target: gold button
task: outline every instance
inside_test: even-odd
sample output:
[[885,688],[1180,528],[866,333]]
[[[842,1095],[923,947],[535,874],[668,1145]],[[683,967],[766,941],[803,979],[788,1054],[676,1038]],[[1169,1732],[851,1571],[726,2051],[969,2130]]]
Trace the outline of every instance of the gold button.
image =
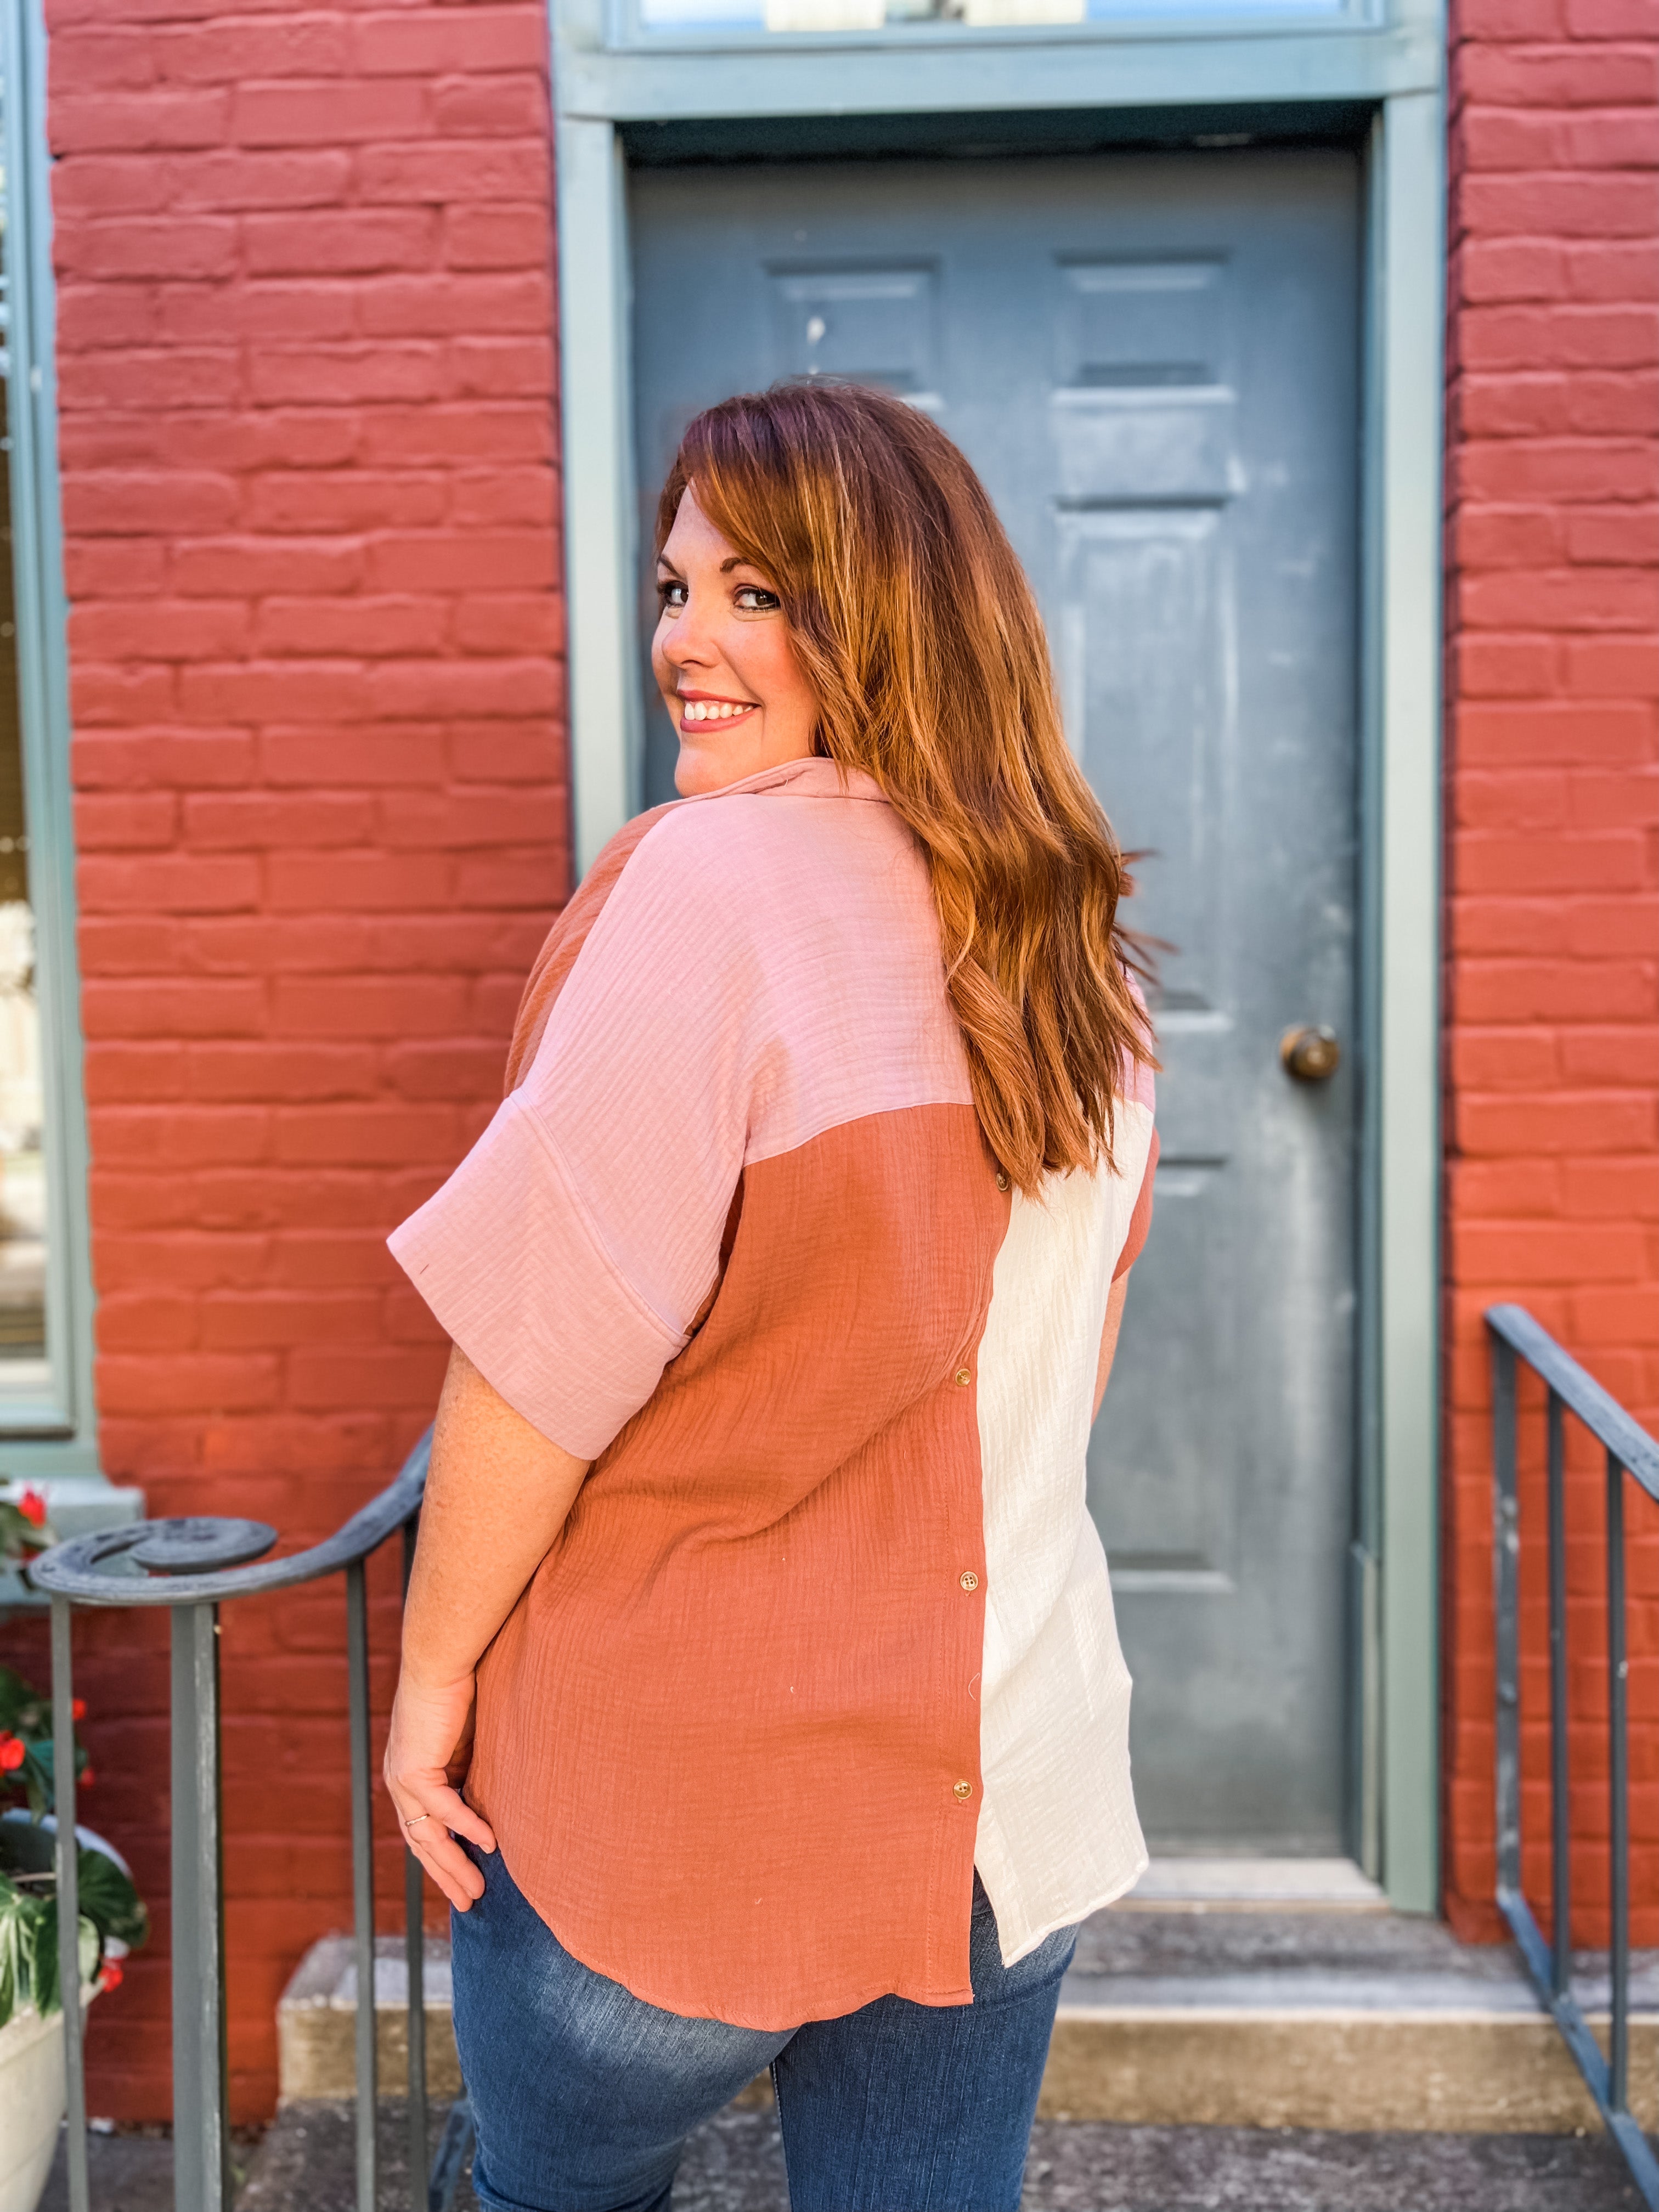
[[970,1782],[964,1779],[957,1781],[954,1786],[953,1794],[958,1802],[966,1802],[973,1796],[973,1786]]
[[955,1380],[959,1386],[968,1386],[972,1380],[970,1370],[965,1367],[957,1370]]
[[1010,1187],[1010,1179],[1005,1170],[998,1169],[995,1177],[996,1186],[1000,1191],[1006,1192]]
[[980,1578],[976,1573],[970,1569],[963,1571],[959,1577],[960,1587],[965,1592],[971,1593],[978,1588]]

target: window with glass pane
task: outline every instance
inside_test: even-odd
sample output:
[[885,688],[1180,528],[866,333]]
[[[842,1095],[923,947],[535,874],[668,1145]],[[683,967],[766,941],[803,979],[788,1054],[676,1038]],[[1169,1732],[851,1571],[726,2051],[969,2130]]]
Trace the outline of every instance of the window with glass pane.
[[1237,19],[1297,21],[1355,18],[1358,0],[638,0],[640,25],[646,30],[682,29],[780,33],[868,32],[892,24],[932,21],[960,23],[970,27],[1018,27],[1073,22],[1204,23]]
[[9,273],[9,180],[0,169],[0,1394],[47,1387],[46,1322],[47,1245],[40,1014],[35,986],[34,917],[31,902],[18,677],[11,499]]

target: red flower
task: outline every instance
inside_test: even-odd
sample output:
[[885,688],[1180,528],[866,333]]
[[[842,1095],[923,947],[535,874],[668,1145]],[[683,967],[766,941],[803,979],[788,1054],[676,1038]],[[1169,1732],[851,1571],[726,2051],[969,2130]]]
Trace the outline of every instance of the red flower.
[[78,1722],[85,1718],[87,1711],[85,1699],[76,1698],[71,1700],[71,1712],[72,1719]]
[[32,1488],[26,1488],[16,1501],[17,1509],[25,1519],[36,1527],[43,1526],[46,1519],[46,1504],[43,1495]]
[[21,1766],[26,1755],[26,1747],[21,1739],[8,1733],[0,1733],[0,1772],[12,1772]]
[[124,1970],[119,1963],[112,1960],[108,1960],[104,1963],[99,1979],[99,1989],[107,1991],[118,1988],[124,1978]]
[[80,1787],[88,1787],[93,1785],[96,1778],[93,1767],[88,1765],[78,1778]]

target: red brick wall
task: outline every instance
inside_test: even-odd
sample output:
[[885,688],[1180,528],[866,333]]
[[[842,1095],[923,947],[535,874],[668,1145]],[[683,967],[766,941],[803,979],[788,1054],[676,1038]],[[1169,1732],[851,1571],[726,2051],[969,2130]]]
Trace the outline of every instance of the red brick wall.
[[[387,1478],[431,1413],[442,1366],[436,1334],[383,1249],[385,1233],[435,1186],[489,1115],[521,978],[568,879],[556,471],[550,118],[544,0],[386,7],[367,0],[49,0],[62,420],[103,1466],[147,1489],[153,1510],[247,1513],[314,1539]],[[239,2112],[266,2110],[274,2094],[274,2002],[308,1941],[349,1917],[340,1585],[227,1613],[224,1638],[231,2060]],[[166,1906],[164,1677],[152,1626],[113,1618],[85,1632],[90,1742],[105,1777],[88,1808],[137,1861],[149,1896]],[[94,2017],[92,2109],[143,2115],[167,2110],[166,1911],[154,1948]],[[388,1925],[401,1924],[401,1880],[389,1849],[380,1869]],[[383,1692],[394,1655],[393,1588],[377,1620]]]
[[[1490,1461],[1483,1306],[1499,1297],[1521,1301],[1645,1422],[1659,1417],[1659,6],[1655,0],[1454,0],[1449,447],[1447,1233],[1450,1381],[1446,1461],[1446,1902],[1454,1925],[1468,1936],[1495,1933]],[[1575,1887],[1580,1941],[1604,1931],[1607,1883],[1601,1472],[1581,1437],[1570,1458]],[[1632,1506],[1633,1784],[1643,1941],[1659,1934],[1659,1509]],[[1535,1411],[1524,1508],[1528,1876],[1540,1906],[1548,1899],[1547,1690]]]

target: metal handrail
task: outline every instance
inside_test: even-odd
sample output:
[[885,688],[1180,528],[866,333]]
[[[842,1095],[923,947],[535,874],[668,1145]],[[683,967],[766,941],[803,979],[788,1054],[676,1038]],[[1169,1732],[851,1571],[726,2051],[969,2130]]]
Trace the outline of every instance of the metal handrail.
[[[1659,1445],[1523,1308],[1507,1304],[1487,1309],[1493,1374],[1494,1566],[1496,1613],[1498,1900],[1540,1998],[1553,2015],[1650,2212],[1659,2212],[1659,2160],[1629,2108],[1629,1838],[1625,1481],[1627,1474],[1659,1500]],[[1601,1442],[1605,1452],[1610,1829],[1610,2034],[1605,2057],[1571,1990],[1571,1850],[1564,1418],[1569,1411]],[[1547,1534],[1551,1695],[1552,1941],[1547,1945],[1522,1889],[1521,1822],[1518,1435],[1517,1366],[1523,1358],[1546,1385]]]
[[[363,1559],[419,1511],[429,1462],[431,1430],[414,1447],[396,1480],[321,1542],[297,1554],[216,1570],[205,1540],[201,1547],[202,1568],[177,1565],[154,1574],[130,1555],[165,1535],[176,1540],[190,1532],[261,1531],[266,1538],[262,1551],[277,1540],[265,1524],[197,1516],[135,1522],[65,1541],[31,1561],[28,1574],[36,1585],[78,1604],[109,1607],[172,1607],[182,1602],[208,1603],[293,1586],[338,1571]],[[177,1593],[179,1579],[188,1573],[191,1597],[182,1601]]]
[[[428,1428],[392,1482],[320,1544],[277,1560],[264,1559],[278,1538],[268,1524],[198,1516],[142,1522],[70,1540],[30,1562],[29,1578],[51,1595],[54,1768],[60,1973],[68,2084],[68,2172],[70,2212],[89,2212],[77,1940],[78,1908],[72,1710],[71,1613],[74,1606],[168,1607],[171,1625],[172,1920],[175,2212],[228,2212],[232,2195],[228,2160],[218,1650],[220,1603],[343,1573],[346,1580],[356,2011],[356,2195],[358,2212],[376,2212],[374,1936],[367,1558],[400,1530],[406,1589],[432,1447]],[[471,2134],[465,2097],[452,2110],[434,2163],[428,2172],[422,1877],[419,1862],[404,1850],[405,1948],[408,1979],[409,2155],[412,2212],[448,2212]]]

